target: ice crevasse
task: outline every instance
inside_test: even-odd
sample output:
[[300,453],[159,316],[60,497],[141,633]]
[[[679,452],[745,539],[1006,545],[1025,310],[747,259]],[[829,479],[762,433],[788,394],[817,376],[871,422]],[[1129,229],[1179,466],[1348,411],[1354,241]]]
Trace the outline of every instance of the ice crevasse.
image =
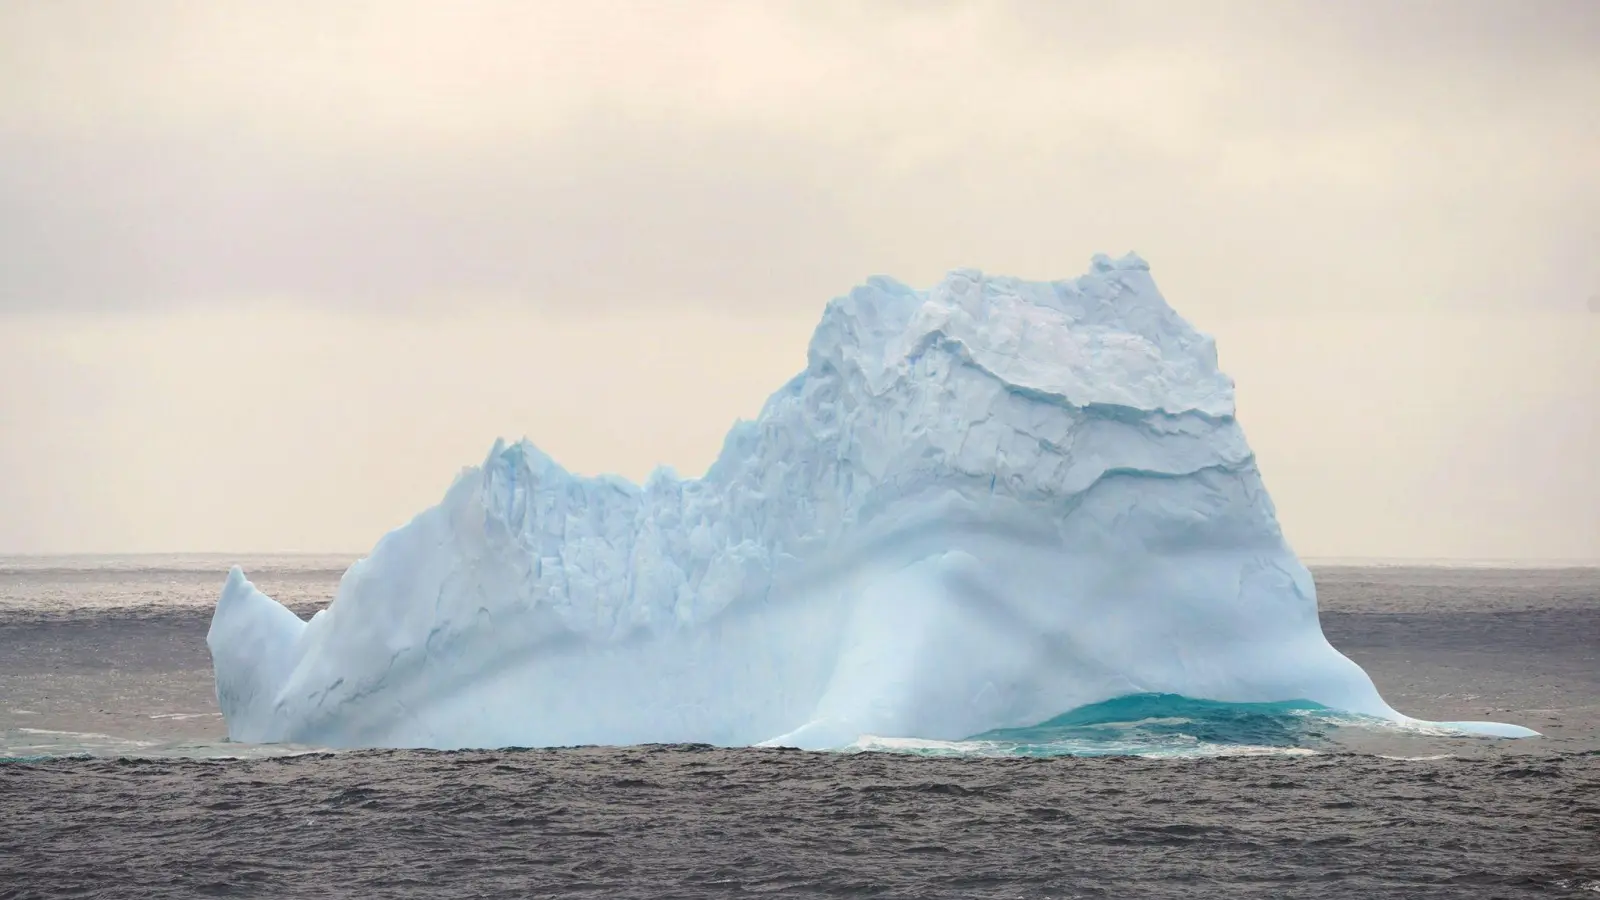
[[[878,277],[827,304],[801,373],[774,393],[755,420],[735,423],[716,462],[697,480],[658,470],[641,486],[616,477],[578,478],[527,442],[495,445],[482,465],[462,472],[439,504],[388,534],[343,576],[333,603],[306,621],[257,590],[236,567],[228,576],[209,633],[219,703],[233,741],[439,748],[685,742],[840,747],[864,735],[949,740],[1042,722],[1071,709],[1131,694],[1158,693],[1229,702],[1300,700],[1401,721],[1363,670],[1325,641],[1310,575],[1288,547],[1235,413],[1233,382],[1219,370],[1215,344],[1168,307],[1141,258],[1099,256],[1079,279],[1035,283],[959,269],[926,291]],[[1533,733],[1515,726],[1466,722],[1465,729],[1510,736]]]

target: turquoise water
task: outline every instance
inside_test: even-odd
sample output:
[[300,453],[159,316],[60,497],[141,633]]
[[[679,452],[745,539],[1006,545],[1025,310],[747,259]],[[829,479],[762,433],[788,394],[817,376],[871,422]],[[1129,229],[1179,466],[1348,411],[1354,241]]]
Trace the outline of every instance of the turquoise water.
[[1104,747],[1185,744],[1191,742],[1210,745],[1292,748],[1326,744],[1327,718],[1307,716],[1309,712],[1332,713],[1323,706],[1305,701],[1266,703],[1226,703],[1194,699],[1172,694],[1138,694],[1081,707],[1031,727],[997,730],[974,736],[971,741],[1010,745],[1020,752],[1049,752],[1049,748]]
[[852,751],[883,751],[942,756],[1134,756],[1158,758],[1197,758],[1244,755],[1300,755],[1322,752],[1342,752],[1358,747],[1404,753],[1431,749],[1420,745],[1428,739],[1446,737],[1458,742],[1467,736],[1447,726],[1425,723],[1402,723],[1337,711],[1305,700],[1264,703],[1229,703],[1153,693],[1132,695],[1082,707],[1032,726],[994,730],[955,742],[865,736],[846,749]]

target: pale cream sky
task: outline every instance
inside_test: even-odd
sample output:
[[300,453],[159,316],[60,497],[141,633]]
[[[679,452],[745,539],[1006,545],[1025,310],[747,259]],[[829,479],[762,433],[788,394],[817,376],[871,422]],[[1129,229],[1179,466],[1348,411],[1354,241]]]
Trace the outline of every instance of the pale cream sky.
[[1593,2],[735,3],[99,3],[0,5],[0,552],[360,550],[425,506],[498,435],[530,437],[574,470],[642,476],[658,461],[698,474],[730,425],[803,365],[805,343],[825,301],[875,272],[926,285],[958,265],[1036,278],[1076,276],[1094,251],[1144,254],[1172,304],[1219,340],[1225,368],[1239,381],[1240,413],[1293,544],[1306,556],[1600,557],[1600,316],[1588,310],[1600,284],[1600,5]]

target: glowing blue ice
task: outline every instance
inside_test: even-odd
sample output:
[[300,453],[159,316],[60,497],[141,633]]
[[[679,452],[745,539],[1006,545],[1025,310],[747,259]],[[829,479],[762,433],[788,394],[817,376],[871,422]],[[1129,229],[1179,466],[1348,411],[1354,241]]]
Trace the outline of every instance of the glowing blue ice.
[[[690,741],[841,747],[864,735],[948,740],[1045,722],[1069,710],[1123,696],[1160,693],[1227,702],[1304,702],[1398,720],[1365,673],[1323,639],[1310,576],[1286,545],[1234,411],[1233,383],[1218,370],[1215,345],[1167,306],[1140,258],[1117,260],[1097,256],[1090,273],[1071,282],[1032,283],[958,270],[927,292],[878,278],[829,304],[809,348],[806,370],[774,394],[755,421],[735,424],[715,465],[698,481],[658,472],[641,487],[617,478],[576,478],[528,443],[496,444],[482,466],[462,473],[439,504],[388,535],[345,575],[333,605],[305,624],[232,571],[209,634],[221,704],[232,739],[344,746],[487,746]],[[1490,733],[1527,734],[1524,728],[1483,725]]]

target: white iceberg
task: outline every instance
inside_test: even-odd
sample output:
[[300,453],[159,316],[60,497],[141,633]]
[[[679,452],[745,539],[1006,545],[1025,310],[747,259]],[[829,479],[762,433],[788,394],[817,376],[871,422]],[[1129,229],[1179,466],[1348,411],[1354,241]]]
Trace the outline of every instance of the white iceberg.
[[[843,747],[863,735],[945,740],[1042,722],[1077,706],[1150,692],[1229,702],[1304,700],[1355,713],[1406,720],[1382,700],[1369,677],[1323,638],[1311,576],[1287,546],[1237,419],[1232,381],[1219,371],[1214,343],[1168,307],[1139,257],[1096,257],[1087,276],[1042,284],[957,270],[927,292],[879,277],[827,305],[802,373],[774,394],[754,422],[737,422],[705,477],[685,481],[659,470],[642,487],[614,477],[577,478],[528,443],[496,444],[482,466],[465,470],[439,504],[387,535],[345,574],[333,603],[306,622],[255,589],[236,567],[229,575],[208,634],[221,708],[233,741],[436,748],[688,742]],[[1474,730],[1514,736],[1528,730],[1481,722]]]

